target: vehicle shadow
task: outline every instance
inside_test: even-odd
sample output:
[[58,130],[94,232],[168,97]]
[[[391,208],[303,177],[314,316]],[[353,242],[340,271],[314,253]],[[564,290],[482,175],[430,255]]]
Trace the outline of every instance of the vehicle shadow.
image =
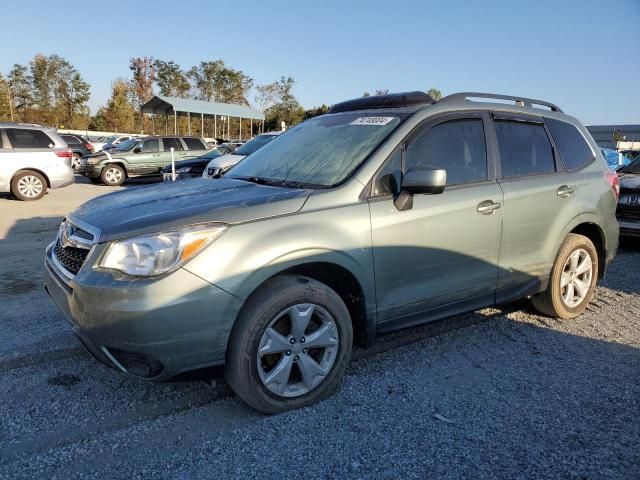
[[[151,175],[142,177],[127,178],[125,181],[120,187],[125,188],[151,184],[162,183],[162,176],[158,175]],[[98,188],[98,187],[102,188],[108,192],[109,190],[113,190],[113,187],[109,187],[103,184],[94,184],[86,177],[77,173],[75,176],[74,183],[94,185]]]

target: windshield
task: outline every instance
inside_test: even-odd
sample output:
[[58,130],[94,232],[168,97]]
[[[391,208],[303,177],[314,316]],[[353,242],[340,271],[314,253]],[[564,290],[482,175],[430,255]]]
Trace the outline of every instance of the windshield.
[[627,173],[640,174],[640,155],[639,155],[629,164],[619,169],[619,171],[623,173]]
[[116,136],[111,136],[107,138],[104,143],[111,143],[118,137]]
[[226,176],[232,178],[260,178],[275,182],[289,182],[321,187],[332,187],[347,179],[355,170],[398,126],[409,115],[405,113],[390,113],[380,114],[356,112],[349,112],[312,118],[294,127],[282,134],[278,141],[270,142],[234,167]]
[[276,137],[276,135],[258,135],[253,139],[249,141],[235,150],[234,154],[246,156],[253,153],[268,143]]
[[217,146],[211,150],[203,155],[202,156],[201,158],[210,159],[211,159],[215,158],[224,154],[224,153],[219,150]]
[[118,145],[114,148],[114,150],[121,151],[127,151],[133,148],[138,142],[138,140],[134,139],[130,140],[128,140]]

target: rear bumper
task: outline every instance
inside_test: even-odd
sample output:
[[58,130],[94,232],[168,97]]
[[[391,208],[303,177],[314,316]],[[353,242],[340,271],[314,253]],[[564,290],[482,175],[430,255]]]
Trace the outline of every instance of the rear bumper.
[[74,183],[74,173],[73,168],[65,165],[53,170],[47,171],[47,175],[50,183],[50,188],[54,189],[63,187]]
[[224,363],[227,342],[242,301],[183,269],[178,270],[163,278],[149,281],[145,280],[116,281],[109,273],[95,272],[83,275],[84,267],[75,278],[68,277],[53,261],[51,244],[46,250],[45,265],[45,289],[58,308],[69,320],[76,335],[91,354],[102,363],[137,377],[158,380],[163,380],[187,370]]

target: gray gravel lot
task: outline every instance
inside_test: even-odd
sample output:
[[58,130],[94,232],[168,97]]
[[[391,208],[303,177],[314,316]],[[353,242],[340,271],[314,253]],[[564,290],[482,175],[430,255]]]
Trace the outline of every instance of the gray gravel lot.
[[552,478],[599,479],[640,478],[640,248],[628,242],[619,253],[589,310],[576,320],[563,322],[537,315],[526,301],[495,309],[486,309],[439,323],[384,337],[371,351],[356,351],[340,392],[329,400],[305,409],[271,417],[262,416],[245,407],[220,381],[217,386],[192,377],[160,385],[132,379],[101,365],[84,352],[42,289],[43,248],[52,240],[62,216],[86,200],[111,189],[80,183],[51,193],[38,202],[24,203],[0,197],[0,322],[0,478],[285,478]]

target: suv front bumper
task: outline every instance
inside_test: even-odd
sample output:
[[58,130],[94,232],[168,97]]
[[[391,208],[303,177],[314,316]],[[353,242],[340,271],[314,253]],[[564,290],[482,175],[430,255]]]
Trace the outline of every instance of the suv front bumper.
[[105,364],[135,376],[157,380],[164,380],[184,371],[202,367],[223,364],[230,332],[242,302],[235,297],[183,269],[179,269],[163,278],[151,280],[116,280],[108,272],[92,272],[88,275],[82,275],[85,265],[76,277],[83,277],[85,282],[77,282],[54,261],[52,244],[46,249],[45,264],[45,289],[56,305],[70,321],[74,332],[92,355]]
[[77,172],[87,177],[96,178],[100,177],[102,169],[102,165],[98,164],[93,164],[81,163],[78,168]]

